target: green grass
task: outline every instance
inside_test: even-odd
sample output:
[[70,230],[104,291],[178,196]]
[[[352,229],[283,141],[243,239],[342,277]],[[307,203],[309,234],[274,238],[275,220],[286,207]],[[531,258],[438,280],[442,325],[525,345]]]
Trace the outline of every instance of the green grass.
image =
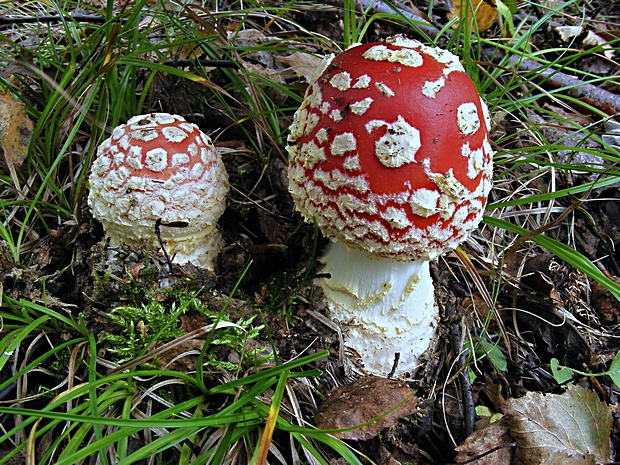
[[[30,440],[15,444],[13,451],[0,460],[3,464],[23,450],[28,455],[34,454],[32,444],[50,430],[59,430],[55,440],[41,458],[39,463],[71,464],[97,454],[104,462],[129,464],[144,458],[154,456],[163,463],[173,454],[171,450],[196,445],[223,429],[227,430],[216,444],[207,446],[192,454],[192,463],[222,463],[225,453],[234,448],[236,443],[247,439],[252,442],[251,436],[258,433],[265,420],[268,408],[257,397],[282,379],[316,376],[316,371],[289,371],[324,357],[327,353],[320,353],[290,362],[204,391],[200,389],[201,383],[193,377],[175,371],[157,370],[135,370],[107,375],[95,374],[89,383],[80,384],[56,396],[42,408],[34,409],[10,407],[0,407],[0,413],[7,415],[21,415],[26,419],[0,436],[0,442],[9,441],[20,432]],[[304,427],[296,427],[281,417],[275,427],[288,433],[313,450],[306,436],[328,444],[335,443],[326,433]],[[171,405],[166,399],[170,394],[170,387],[176,385],[182,390],[189,390],[186,395],[189,400]],[[130,453],[128,447],[129,438],[142,437],[145,442],[149,439],[147,444]],[[212,402],[227,397],[232,399],[225,409],[217,409]],[[338,443],[345,455],[349,455],[352,463],[358,463],[345,446]],[[142,378],[155,378],[160,382],[150,387]],[[83,448],[83,440],[90,444]]]
[[[284,154],[287,126],[305,91],[303,81],[287,82],[294,72],[271,76],[259,55],[297,52],[325,55],[366,39],[376,24],[402,25],[404,31],[419,32],[418,24],[394,7],[392,13],[360,14],[351,0],[345,0],[342,12],[343,37],[326,38],[300,24],[314,4],[294,1],[271,7],[252,1],[209,10],[140,0],[118,11],[108,5],[101,10],[79,2],[1,3],[20,15],[59,15],[63,21],[22,25],[18,31],[3,28],[0,37],[5,45],[0,48],[1,85],[22,101],[34,128],[27,158],[19,169],[18,185],[0,169],[0,238],[7,243],[13,260],[27,266],[34,262],[32,251],[56,229],[67,230],[88,220],[84,210],[89,168],[98,145],[116,125],[137,114],[152,111],[185,111],[198,117],[204,109],[216,109],[225,124],[213,129],[214,140],[240,139],[260,170]],[[339,455],[351,464],[361,463],[362,455],[324,431],[318,431],[296,410],[293,385],[301,379],[311,387],[319,373],[313,365],[328,354],[323,352],[285,361],[276,358],[272,367],[256,353],[241,354],[253,363],[234,365],[216,358],[215,345],[226,344],[243,353],[245,340],[264,330],[255,320],[231,321],[201,305],[199,292],[160,303],[150,293],[130,304],[107,308],[122,330],[102,338],[94,334],[83,308],[63,310],[40,297],[5,287],[0,307],[0,368],[12,372],[0,385],[0,391],[14,388],[15,405],[1,404],[0,444],[9,444],[11,450],[0,459],[0,465],[23,453],[39,464],[84,463],[93,456],[105,464],[129,464],[152,456],[157,463],[258,463],[272,442],[271,462],[296,456],[326,464],[330,455]],[[547,250],[605,287],[620,301],[620,286],[597,265],[599,259],[578,248],[574,225],[576,219],[590,219],[586,206],[599,192],[620,182],[620,152],[602,141],[602,129],[609,116],[599,108],[569,95],[572,85],[550,86],[546,71],[567,73],[591,85],[618,85],[618,78],[580,70],[578,62],[598,56],[606,50],[565,44],[551,49],[534,46],[534,39],[553,18],[578,14],[579,2],[572,0],[552,9],[536,4],[538,16],[503,14],[510,24],[500,34],[476,31],[468,22],[439,24],[436,37],[425,36],[425,42],[446,46],[461,56],[464,65],[486,100],[494,117],[495,182],[481,234],[474,238],[482,251],[480,262],[492,276],[490,299],[494,306],[511,276],[504,275],[506,253],[527,258]],[[158,340],[169,350],[190,337],[206,341],[197,355],[197,371],[188,373],[159,368],[151,349]],[[213,324],[190,336],[180,333],[177,317],[191,309],[211,318]],[[494,334],[484,339],[489,348],[469,347],[471,353],[503,360],[498,347],[508,342]],[[570,152],[582,152],[600,157],[604,164],[576,163]],[[266,302],[283,301],[292,305],[299,286],[270,297]],[[85,22],[70,18],[77,5],[103,21]],[[475,322],[485,331],[495,331],[490,316]],[[226,60],[233,67],[211,68],[205,60]],[[245,40],[246,30],[261,32],[259,43]],[[547,129],[561,126],[566,133],[556,141]],[[191,66],[175,67],[174,58],[196,59]],[[520,70],[521,60],[534,60],[538,69]],[[36,455],[37,444],[51,436],[50,447]],[[520,12],[531,12],[535,2],[520,2]],[[136,332],[138,323],[150,325],[152,333]],[[567,221],[553,223],[568,207]],[[618,51],[617,38],[605,45]],[[572,116],[588,114],[587,124]],[[284,279],[271,281],[290,283],[291,269]],[[37,389],[29,379],[43,380]],[[99,354],[107,348],[110,361]],[[308,267],[302,281],[312,274]]]
[[[97,338],[85,327],[81,314],[77,321],[41,305],[5,297],[0,317],[5,324],[0,343],[0,370],[7,365],[13,354],[24,359],[21,368],[0,385],[0,391],[36,375],[37,367],[57,365],[69,367],[64,382],[51,391],[45,389],[29,397],[28,406],[0,406],[4,426],[0,438],[0,444],[12,444],[11,450],[0,459],[0,464],[7,463],[15,456],[37,457],[37,463],[72,464],[96,455],[104,463],[132,463],[151,456],[159,463],[251,463],[252,443],[257,447],[269,414],[269,390],[277,384],[280,394],[271,401],[272,406],[282,401],[282,391],[292,379],[318,376],[322,372],[307,367],[328,355],[326,351],[297,358],[285,363],[265,366],[265,359],[245,351],[245,368],[216,363],[214,349],[224,344],[243,352],[242,343],[258,334],[260,326],[244,330],[250,322],[229,322],[225,315],[226,305],[219,314],[209,312],[199,303],[194,293],[181,300],[177,312],[175,306],[145,315],[128,306],[120,310],[127,319],[146,318],[156,331],[155,319],[164,320],[165,324],[150,342],[159,341],[165,343],[153,351],[145,340],[142,352],[131,338]],[[317,431],[294,413],[284,408],[271,427],[279,441],[288,434],[301,450],[326,464],[315,444],[322,444],[334,450],[352,464],[361,463],[347,446],[324,431]],[[203,340],[195,371],[188,373],[158,367],[157,357],[191,339]],[[169,330],[189,305],[215,322],[185,335]],[[136,350],[125,364],[107,362],[100,354],[105,346],[111,354],[119,345],[121,349],[120,363],[128,349]],[[226,382],[213,383],[213,375],[226,370],[243,375]],[[35,444],[49,434],[53,434],[54,440],[45,452],[36,451]],[[29,349],[23,353],[19,349],[37,334]],[[67,340],[61,343],[53,342],[63,334]],[[42,354],[29,360],[28,355],[36,351]],[[22,417],[22,422],[14,423],[10,419]],[[144,444],[136,449],[132,444],[136,443]],[[151,309],[160,304],[151,302]]]

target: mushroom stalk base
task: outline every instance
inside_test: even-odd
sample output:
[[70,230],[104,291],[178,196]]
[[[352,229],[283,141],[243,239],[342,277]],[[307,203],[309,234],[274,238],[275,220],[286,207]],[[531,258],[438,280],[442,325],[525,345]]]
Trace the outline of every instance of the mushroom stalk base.
[[440,314],[434,300],[434,290],[427,259],[405,262],[381,258],[360,250],[353,249],[340,242],[332,242],[320,260],[323,265],[320,273],[328,273],[331,277],[319,279],[326,298],[331,317],[339,321],[343,330],[345,345],[359,353],[367,372],[384,377],[391,373],[397,356],[398,363],[392,375],[402,378],[414,376],[420,364],[420,358],[429,348],[435,338]]
[[[211,270],[215,268],[217,256],[222,247],[223,240],[219,231],[214,227],[206,227],[198,232],[185,233],[182,228],[173,228],[166,226],[161,226],[161,238],[167,254],[172,258],[172,262],[182,265],[187,263],[191,263],[200,268]],[[146,230],[136,234],[129,230],[121,230],[115,225],[102,221],[110,239],[111,248],[117,247],[124,243],[155,251],[160,250],[160,245],[156,235]],[[116,254],[112,249],[108,255],[108,259],[113,260]]]

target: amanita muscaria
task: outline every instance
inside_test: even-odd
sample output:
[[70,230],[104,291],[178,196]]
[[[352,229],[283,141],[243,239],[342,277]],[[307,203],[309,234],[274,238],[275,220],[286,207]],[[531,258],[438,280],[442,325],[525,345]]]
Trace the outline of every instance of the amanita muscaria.
[[160,223],[160,235],[167,252],[177,264],[189,263],[208,269],[212,269],[221,244],[221,235],[217,229],[217,221],[224,211],[229,188],[227,172],[209,137],[180,116],[163,113],[153,113],[133,117],[126,123],[115,128],[110,137],[99,146],[90,177],[90,192],[88,200],[93,216],[102,223],[113,247],[125,243],[157,251],[160,247],[156,232],[156,223]]
[[355,46],[335,57],[307,90],[304,101],[294,117],[289,136],[289,188],[298,209],[308,222],[315,221],[323,234],[333,240],[321,259],[323,273],[329,276],[320,280],[331,316],[343,325],[346,345],[358,352],[368,372],[385,376],[390,372],[399,353],[396,377],[412,376],[418,368],[420,358],[434,340],[439,319],[429,267],[430,260],[457,247],[481,221],[492,182],[492,150],[489,138],[489,117],[487,107],[456,56],[442,49],[426,46],[417,41],[396,37],[383,42]]

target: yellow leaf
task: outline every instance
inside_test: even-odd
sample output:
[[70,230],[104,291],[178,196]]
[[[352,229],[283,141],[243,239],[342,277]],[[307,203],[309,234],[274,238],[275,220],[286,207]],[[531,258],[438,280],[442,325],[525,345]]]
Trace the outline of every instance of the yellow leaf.
[[33,129],[33,124],[27,117],[24,104],[22,103],[6,89],[0,89],[0,147],[2,150],[6,166],[16,186],[19,186],[17,170],[26,158],[28,153],[28,148]]
[[480,31],[485,31],[494,24],[498,17],[498,12],[496,0],[453,0],[450,10],[450,18],[457,17],[461,19],[466,18],[469,20],[469,24],[472,28],[476,28]]

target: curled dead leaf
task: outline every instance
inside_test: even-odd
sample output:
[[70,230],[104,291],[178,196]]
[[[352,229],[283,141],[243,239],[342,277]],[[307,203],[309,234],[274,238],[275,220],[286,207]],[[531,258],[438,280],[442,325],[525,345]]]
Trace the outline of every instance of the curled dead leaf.
[[275,56],[276,61],[284,64],[289,67],[292,72],[298,76],[302,77],[308,81],[312,80],[313,75],[315,74],[317,69],[322,69],[325,58],[310,54],[310,53],[294,52],[286,56]]
[[489,424],[482,428],[475,431],[460,444],[455,448],[456,454],[454,461],[456,464],[463,463],[472,463],[478,465],[500,465],[512,463],[515,448],[513,438],[510,436],[508,428],[508,420],[504,417],[498,421]]
[[396,425],[399,419],[415,411],[419,399],[414,396],[414,391],[403,382],[377,377],[367,377],[346,385],[330,390],[315,417],[316,426],[321,429],[339,429],[356,427],[384,414],[374,422],[348,431],[337,432],[333,435],[341,439],[360,440],[367,440],[376,436],[384,429]]
[[597,47],[599,46],[603,48],[605,56],[610,59],[613,59],[614,53],[613,47],[609,44],[607,39],[591,30],[588,29],[583,26],[557,26],[555,29],[565,43],[572,43],[587,48]]

